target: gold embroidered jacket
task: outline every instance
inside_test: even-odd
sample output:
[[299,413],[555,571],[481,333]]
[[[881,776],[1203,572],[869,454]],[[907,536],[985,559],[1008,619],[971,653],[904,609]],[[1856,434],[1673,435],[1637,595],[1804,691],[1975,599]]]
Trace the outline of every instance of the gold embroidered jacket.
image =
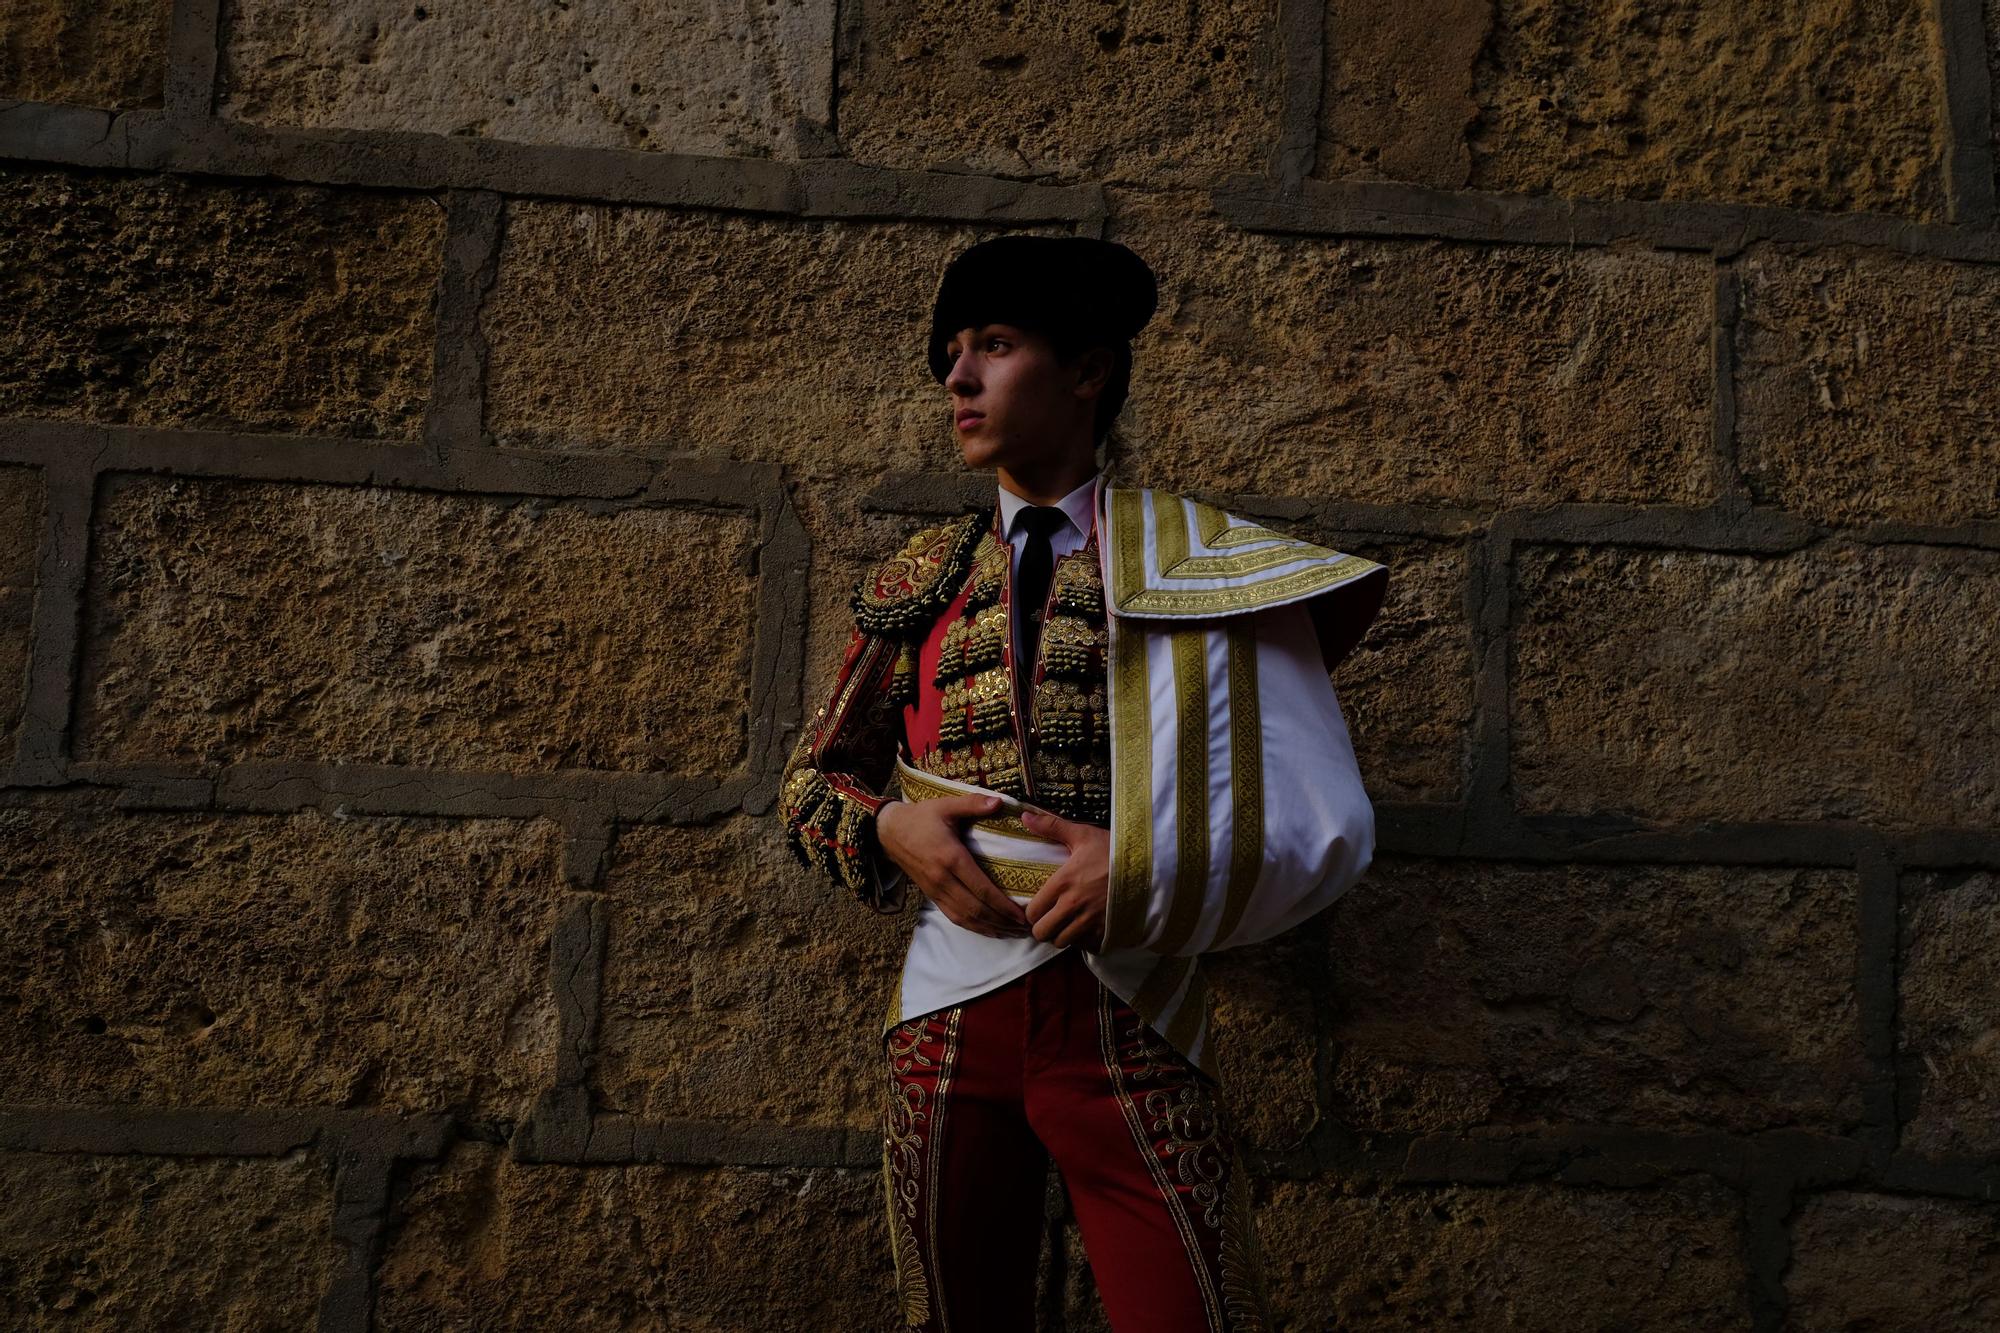
[[795,855],[881,912],[904,906],[903,884],[875,840],[874,823],[900,756],[918,770],[1032,801],[1065,817],[1108,826],[1110,771],[1105,674],[1105,613],[1096,535],[1054,562],[1036,662],[1024,665],[1030,683],[1028,716],[1021,717],[1010,684],[1016,671],[1010,630],[1011,564],[996,505],[922,530],[859,581],[850,602],[855,621],[833,691],[804,727],[781,779],[780,810]]

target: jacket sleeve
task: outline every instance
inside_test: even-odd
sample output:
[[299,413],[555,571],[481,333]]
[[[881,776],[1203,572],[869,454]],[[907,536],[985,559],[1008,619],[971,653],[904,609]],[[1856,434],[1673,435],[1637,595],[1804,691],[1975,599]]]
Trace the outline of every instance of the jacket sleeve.
[[895,640],[856,628],[852,631],[831,695],[805,724],[780,779],[779,810],[789,846],[803,864],[850,891],[875,910],[886,914],[901,911],[907,898],[902,870],[879,848],[874,817],[890,795],[885,789],[893,774],[902,734],[902,710],[892,690],[899,645]]

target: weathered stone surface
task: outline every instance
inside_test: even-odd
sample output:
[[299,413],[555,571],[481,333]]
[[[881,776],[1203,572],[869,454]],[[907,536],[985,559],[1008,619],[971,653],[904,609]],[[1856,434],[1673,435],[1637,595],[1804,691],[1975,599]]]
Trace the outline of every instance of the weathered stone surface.
[[979,171],[1005,176],[1200,185],[1237,173],[1262,172],[1276,143],[1281,92],[1276,46],[1277,7],[1266,0],[1230,0],[1208,5],[1012,5],[979,14],[936,0],[862,0],[857,48],[841,69],[839,124],[846,151],[859,160],[903,167]]
[[924,360],[932,298],[943,266],[960,250],[996,231],[953,224],[776,220],[743,215],[516,200],[509,205],[499,276],[483,307],[483,329],[490,346],[487,425],[501,443],[545,448],[662,447],[710,456],[786,462],[808,476],[852,477],[892,468],[948,469],[960,463],[947,394],[930,376]]
[[433,297],[444,229],[444,211],[426,197],[303,186],[217,186],[185,178],[13,169],[0,177],[0,283],[11,294],[0,334],[0,416],[409,439],[419,434],[434,354]]
[[2000,1209],[1979,1205],[1867,1193],[1836,1191],[1808,1198],[1797,1207],[1792,1224],[1791,1261],[1785,1272],[1788,1303],[1784,1328],[1790,1333],[1817,1333],[1821,1330],[1920,1329],[1928,1333],[1978,1333],[2000,1326],[2000,1270],[1992,1258],[2000,1248]]
[[100,501],[90,577],[87,641],[78,728],[79,758],[217,763],[284,758],[537,771],[570,768],[716,773],[744,761],[756,591],[754,519],[744,513],[654,509],[596,512],[586,506],[351,487],[126,479]]
[[799,157],[822,141],[831,112],[834,0],[793,0],[750,6],[704,0],[630,1],[582,6],[412,6],[399,0],[230,0],[220,74],[217,114],[274,125],[424,132],[565,145],[760,157]]
[[1366,880],[1328,913],[1333,973],[1330,1020],[1337,1119],[1355,1129],[1416,1132],[1590,1124],[1743,1132],[1790,1125],[1846,1133],[1858,1124],[1866,1075],[1851,977],[1856,945],[1857,890],[1850,874],[1735,867],[1488,864],[1379,855]]
[[1685,1330],[1749,1330],[1752,1326],[1736,1198],[1710,1180],[1691,1176],[1659,1190],[1598,1190],[1539,1185],[1476,1189],[1448,1188],[1369,1193],[1327,1179],[1273,1183],[1258,1214],[1260,1238],[1269,1258],[1277,1328],[1367,1330],[1448,1326],[1476,1329],[1613,1329],[1635,1333],[1681,1333]]
[[[1279,1328],[1712,1329],[1778,1329],[2000,1326],[2000,1216],[1985,1202],[1801,1189],[1773,1235],[1744,1235],[1743,1201],[1707,1178],[1632,1190],[1382,1181],[1409,1135],[1421,1173],[1478,1172],[1445,1141],[1621,1131],[1740,1135],[1757,1171],[1783,1170],[1765,1130],[1869,1138],[1890,1067],[1904,1153],[1967,1169],[2000,1154],[2000,875],[1911,830],[2000,828],[2000,553],[1965,544],[1862,546],[1840,532],[1800,553],[1753,556],[1589,545],[1512,550],[1512,603],[1488,608],[1478,647],[1506,665],[1507,803],[1569,831],[1672,825],[1683,865],[1430,862],[1387,851],[1346,902],[1287,937],[1212,960],[1225,1110],[1242,1143],[1314,1178],[1255,1183]],[[876,1170],[519,1164],[504,1140],[551,1079],[559,1033],[548,940],[590,855],[547,822],[116,810],[201,791],[124,766],[394,763],[423,802],[520,774],[743,775],[752,718],[758,581],[777,572],[749,514],[231,478],[233,445],[101,485],[81,606],[36,601],[49,495],[32,424],[0,463],[0,768],[16,748],[34,620],[78,623],[69,789],[0,799],[0,1106],[181,1107],[446,1111],[463,1130],[445,1161],[397,1165],[372,1320],[385,1328],[869,1329],[896,1322]],[[1267,0],[1176,10],[1015,4],[982,14],[911,0],[490,6],[230,0],[218,8],[218,114],[235,123],[399,136],[862,162],[1106,183],[1107,229],[1157,264],[1163,291],[1110,462],[1125,478],[1197,491],[1411,505],[1446,535],[1546,505],[1708,505],[1725,453],[1761,504],[1831,527],[2000,521],[1997,270],[1874,248],[1756,244],[1734,254],[1733,441],[1711,439],[1712,259],[1648,233],[1596,248],[1258,234],[1223,222],[1207,187],[1269,164],[1280,122],[1279,27],[1323,15]],[[619,449],[780,464],[808,539],[804,679],[770,682],[815,707],[839,665],[854,578],[936,517],[864,507],[886,471],[959,469],[946,396],[920,359],[929,299],[946,260],[1007,223],[911,220],[888,193],[874,217],[831,220],[522,197],[508,203],[497,282],[480,295],[486,426],[501,445],[570,452],[583,473]],[[1317,175],[1573,197],[1777,204],[1937,221],[1943,209],[1938,58],[1932,5],[1587,8],[1564,0],[1458,0],[1424,9],[1330,0]],[[418,441],[428,402],[445,213],[429,195],[16,165],[1,181],[0,417]],[[880,1112],[878,1033],[911,921],[875,916],[793,863],[771,817],[619,827],[592,885],[609,928],[587,1091],[599,1113],[764,1126],[815,1154],[868,1139]],[[306,1328],[330,1276],[328,1162],[0,1154],[0,1327]],[[1464,801],[1475,694],[1476,537],[1399,535],[1288,525],[1391,566],[1389,606],[1336,678],[1370,792],[1380,803]],[[115,108],[159,105],[169,8],[166,0],[23,0],[0,48],[0,96]],[[1712,820],[1881,829],[1903,862],[1895,938],[1847,869],[1696,864]],[[1107,1328],[1074,1222],[1059,1218],[1036,1309],[1077,1333]],[[1895,973],[1892,1061],[1856,1006],[1856,960]],[[1984,0],[1987,50],[2000,77],[2000,0]],[[263,775],[238,767],[217,798],[229,805]]]
[[1865,210],[1935,220],[1942,216],[1940,71],[1929,10],[1913,5],[1806,5],[1774,0],[1728,6],[1644,5],[1612,17],[1578,0],[1518,0],[1409,8],[1380,0],[1336,0],[1331,8],[1319,172],[1329,175],[1400,179],[1441,186],[1599,198],[1712,200],[1831,210]]
[[122,110],[161,105],[163,85],[172,0],[12,0],[7,9],[5,41],[0,43],[0,97]]
[[1996,169],[1995,186],[2000,190],[2000,0],[1985,0],[1984,17],[1984,29],[1987,41],[1989,88],[1992,100],[1990,122],[1992,130],[1992,145]]
[[379,1107],[513,1118],[551,1077],[555,1022],[547,982],[548,939],[558,905],[560,837],[549,824],[292,816],[204,816],[22,808],[0,810],[0,886],[10,927],[0,943],[0,1030],[0,1103],[204,1106]]
[[894,1320],[893,1272],[883,1223],[882,1180],[878,1170],[700,1168],[656,1166],[582,1168],[511,1163],[501,1149],[460,1141],[443,1164],[415,1168],[380,1269],[375,1325],[385,1331],[416,1328],[545,1329],[668,1328],[695,1333],[792,1333],[793,1329],[887,1329]]
[[1832,542],[1781,558],[1617,548],[1567,547],[1517,550],[1513,698],[1514,793],[1525,812],[1635,816],[1656,821],[1848,819],[1893,827],[1990,826],[2000,821],[2000,719],[1992,705],[2000,693],[2000,554],[1939,547],[1861,545]]
[[1132,396],[1114,441],[1126,472],[1141,484],[1411,504],[1540,505],[1564,501],[1703,503],[1713,495],[1709,413],[1710,269],[1706,257],[1674,252],[1267,235],[1223,226],[1200,199],[1165,195],[1122,198],[1108,232],[1147,258],[1160,276],[1160,310],[1136,340]]
[[13,754],[25,695],[44,501],[40,472],[33,468],[0,467],[0,770]]
[[1967,871],[1906,876],[1901,897],[1898,1027],[1898,1062],[1904,1085],[1903,1146],[1919,1153],[1934,1155],[1991,1155],[2000,1152],[2000,991],[1996,991],[1994,961],[2000,954],[2000,874]]
[[1465,601],[1471,555],[1465,543],[1390,539],[1316,531],[1309,525],[1277,523],[1273,526],[1386,564],[1391,572],[1382,611],[1352,654],[1336,669],[1333,679],[1367,791],[1374,801],[1448,802],[1463,799],[1470,752],[1474,696],[1472,629]]
[[1918,5],[1803,6],[1783,0],[1728,6],[1651,9],[1643,20],[1609,23],[1575,0],[1505,0],[1475,76],[1481,119],[1470,131],[1473,188],[1542,191],[1589,197],[1712,199],[1816,209],[1885,212],[1932,220],[1941,218],[1939,69],[1930,12]]
[[653,1118],[772,1121],[872,1129],[880,1124],[884,1070],[879,1035],[895,987],[913,914],[880,916],[801,868],[784,847],[779,822],[741,817],[711,828],[638,827],[621,831],[606,885],[610,911],[599,1049],[592,1083],[601,1109]]
[[1270,942],[1215,954],[1205,962],[1215,992],[1213,1045],[1219,1056],[1221,1095],[1226,1122],[1242,1149],[1280,1150],[1297,1146],[1322,1118],[1316,1083],[1316,1031],[1325,1020],[1326,970],[1326,934],[1323,916]]
[[1319,137],[1314,175],[1328,179],[1392,180],[1444,188],[1464,187],[1472,166],[1466,136],[1482,110],[1474,95],[1474,69],[1492,28],[1494,0],[1456,0],[1411,8],[1380,0],[1330,0],[1326,7]]
[[117,1157],[21,1153],[0,1153],[0,1197],[6,1200],[7,1227],[0,1229],[0,1319],[13,1329],[309,1329],[335,1256],[329,1237],[330,1192],[321,1164],[301,1152],[286,1158],[259,1160]]
[[1738,261],[1743,303],[1737,333],[1737,431],[1741,464],[1758,498],[1830,524],[1861,524],[1885,519],[1935,525],[2000,517],[2000,384],[1991,350],[2000,340],[2000,269],[1842,247],[1810,251],[1764,246]]

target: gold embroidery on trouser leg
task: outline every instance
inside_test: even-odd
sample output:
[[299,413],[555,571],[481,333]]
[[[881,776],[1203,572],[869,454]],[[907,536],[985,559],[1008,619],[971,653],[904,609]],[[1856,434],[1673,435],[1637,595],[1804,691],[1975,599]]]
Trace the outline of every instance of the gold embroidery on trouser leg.
[[884,1172],[888,1203],[888,1226],[902,1318],[907,1326],[919,1326],[929,1318],[930,1303],[926,1272],[917,1245],[914,1224],[923,1188],[922,1124],[930,1118],[927,1093],[922,1083],[901,1081],[917,1066],[934,1066],[934,1062],[921,1050],[928,1019],[920,1017],[895,1026],[888,1037],[889,1094],[884,1127]]
[[1226,1194],[1220,1256],[1223,1294],[1233,1333],[1263,1333],[1267,1320],[1267,1302],[1263,1281],[1263,1261],[1251,1211],[1248,1181],[1240,1154],[1233,1151]]
[[1137,1029],[1138,1052],[1148,1063],[1132,1075],[1135,1082],[1162,1075],[1180,1076],[1177,1089],[1157,1088],[1146,1093],[1144,1104],[1152,1130],[1165,1131],[1166,1151],[1174,1162],[1179,1179],[1190,1188],[1190,1197],[1202,1209],[1202,1221],[1212,1229],[1221,1226],[1222,1188],[1227,1169],[1218,1145],[1219,1111],[1206,1084],[1197,1079],[1174,1047],[1143,1024]]
[[[1141,1118],[1139,1108],[1122,1071],[1121,1056],[1124,1034],[1116,1030],[1110,990],[1100,987],[1098,1021],[1102,1059],[1136,1146],[1146,1163],[1178,1233],[1202,1296],[1209,1327],[1218,1333],[1227,1328],[1224,1312],[1192,1223],[1157,1154]],[[1148,1062],[1133,1076],[1137,1080],[1176,1069],[1174,1064],[1161,1062],[1161,1055],[1173,1059],[1171,1048],[1156,1045],[1135,1013],[1131,1021],[1137,1025],[1132,1035],[1139,1041],[1136,1054]]]
[[949,1010],[945,1038],[945,1048],[939,1062],[939,1072],[926,1171],[927,1221],[924,1234],[930,1245],[930,1269],[939,1294],[936,1311],[938,1327],[942,1333],[949,1333],[949,1315],[942,1298],[942,1276],[937,1254],[937,1194],[949,1091],[956,1064],[962,1006],[954,1006]]
[[1231,1333],[1261,1333],[1268,1321],[1261,1252],[1257,1242],[1243,1161],[1233,1142],[1223,1149],[1222,1112],[1211,1085],[1196,1079],[1175,1047],[1143,1026],[1138,1030],[1135,1054],[1147,1062],[1131,1075],[1134,1083],[1166,1075],[1182,1074],[1185,1080],[1175,1095],[1162,1088],[1148,1092],[1145,1103],[1154,1129],[1166,1129],[1168,1151],[1176,1156],[1178,1178],[1191,1186],[1191,1197],[1203,1207],[1202,1222],[1220,1232],[1219,1254],[1222,1295]]
[[[1176,1070],[1175,1060],[1177,1056],[1175,1049],[1143,1022],[1135,1033],[1134,1058],[1146,1062],[1130,1075],[1134,1082],[1172,1075]],[[1193,957],[1165,958],[1134,999],[1145,1001],[1157,982],[1163,983],[1155,1004],[1160,1005],[1180,990],[1183,981],[1196,964]],[[1143,1021],[1143,1013],[1134,1005],[1135,1010]]]
[[[961,1011],[956,1005],[944,1014],[943,1050],[934,1058],[926,1051],[933,1015],[917,1017],[892,1027],[886,1039],[889,1088],[884,1137],[885,1183],[889,1198],[889,1229],[902,1318],[906,1326],[928,1326],[935,1317],[935,1327],[948,1333],[949,1323],[942,1299],[936,1244],[937,1184],[949,1090],[955,1069]],[[917,1075],[919,1070],[935,1071],[936,1087],[933,1095]],[[921,1208],[924,1225],[917,1225]]]
[[888,1142],[885,1138],[883,1161],[883,1179],[888,1212],[888,1232],[901,1318],[906,1326],[918,1327],[928,1318],[929,1304],[921,1262],[915,1251],[915,1238],[910,1232],[910,1223],[901,1215]]
[[1167,1150],[1181,1182],[1189,1187],[1191,1201],[1201,1209],[1201,1220],[1212,1229],[1221,1227],[1222,1188],[1228,1169],[1217,1141],[1217,1116],[1213,1099],[1190,1075],[1174,1090],[1157,1089],[1148,1093],[1144,1103],[1153,1130],[1165,1132]]

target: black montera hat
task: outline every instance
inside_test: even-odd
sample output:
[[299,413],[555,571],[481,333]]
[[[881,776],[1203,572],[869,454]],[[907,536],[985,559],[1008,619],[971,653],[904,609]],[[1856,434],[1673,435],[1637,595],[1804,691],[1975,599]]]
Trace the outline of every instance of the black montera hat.
[[957,330],[991,322],[1009,323],[1042,332],[1069,330],[1115,342],[1128,342],[1148,321],[1158,305],[1157,281],[1150,267],[1133,250],[1115,242],[1080,236],[1005,235],[974,244],[956,256],[945,268],[934,301],[927,361],[934,378],[942,384],[951,370],[945,347]]

